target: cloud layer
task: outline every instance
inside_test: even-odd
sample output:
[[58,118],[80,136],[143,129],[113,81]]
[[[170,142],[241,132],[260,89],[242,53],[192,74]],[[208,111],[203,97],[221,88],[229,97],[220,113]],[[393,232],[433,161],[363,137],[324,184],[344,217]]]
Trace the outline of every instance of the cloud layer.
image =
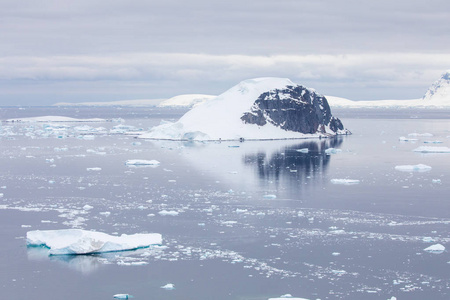
[[386,1],[281,0],[239,1],[174,0],[160,1],[87,0],[71,1],[60,0],[39,2],[30,0],[20,1],[3,0],[0,4],[0,17],[2,28],[0,54],[0,106],[15,103],[48,104],[53,101],[120,100],[118,99],[167,97],[186,92],[219,93],[243,79],[266,76],[288,77],[295,81],[315,88],[320,92],[356,99],[395,98],[419,98],[431,83],[450,66],[449,54],[450,8],[448,1],[434,0]]

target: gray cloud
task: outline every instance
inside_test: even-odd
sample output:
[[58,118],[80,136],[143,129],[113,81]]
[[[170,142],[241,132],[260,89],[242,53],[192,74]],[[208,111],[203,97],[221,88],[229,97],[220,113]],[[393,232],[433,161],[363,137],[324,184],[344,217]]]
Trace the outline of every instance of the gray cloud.
[[[63,100],[78,101],[168,97],[182,92],[201,92],[218,93],[245,78],[265,76],[283,76],[316,88],[321,92],[355,99],[420,97],[428,85],[450,66],[448,57],[450,24],[450,4],[446,1],[435,0],[427,1],[357,1],[307,0],[213,1],[200,0],[188,1],[171,0],[163,1],[84,0],[74,1],[15,1],[5,0],[0,3],[0,19],[2,26],[0,37],[0,104],[15,103],[46,103]],[[115,93],[108,92],[113,85]]]

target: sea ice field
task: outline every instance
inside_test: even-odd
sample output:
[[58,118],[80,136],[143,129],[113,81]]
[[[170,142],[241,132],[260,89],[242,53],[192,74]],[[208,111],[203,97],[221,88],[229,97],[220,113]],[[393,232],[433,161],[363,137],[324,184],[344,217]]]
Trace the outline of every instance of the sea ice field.
[[[450,111],[414,110],[332,110],[353,134],[329,139],[228,142],[183,142],[136,139],[137,134],[165,121],[175,121],[187,111],[181,109],[106,107],[0,107],[0,239],[0,289],[4,299],[161,299],[181,300],[356,299],[450,299],[450,150]],[[91,237],[107,236],[108,241],[118,241],[117,249],[128,249],[121,244],[121,236],[161,234],[162,243],[149,242],[129,251],[94,252],[87,255],[50,255],[48,247],[27,244],[27,232],[67,230],[93,231]],[[50,120],[11,122],[4,121],[44,116],[62,116],[76,119],[56,122]],[[93,119],[88,122],[76,122],[77,119]]]

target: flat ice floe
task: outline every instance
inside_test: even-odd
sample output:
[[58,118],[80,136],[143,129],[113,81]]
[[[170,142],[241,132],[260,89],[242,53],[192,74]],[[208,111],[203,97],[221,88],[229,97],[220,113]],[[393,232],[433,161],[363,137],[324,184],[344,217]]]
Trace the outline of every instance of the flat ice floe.
[[424,249],[424,251],[431,253],[438,254],[440,254],[444,252],[446,247],[441,244],[436,244],[431,246],[430,246]]
[[450,153],[450,148],[446,147],[440,147],[426,146],[422,146],[413,150],[414,152],[429,153]]
[[359,184],[360,182],[360,180],[354,179],[331,179],[331,183],[334,184],[350,185]]
[[39,230],[27,232],[27,246],[43,246],[49,248],[48,255],[77,255],[90,254],[131,250],[148,247],[152,245],[158,245],[162,244],[162,235],[157,233],[143,234],[137,234],[129,235],[123,234],[120,236],[112,236],[104,233],[77,229],[65,229],[61,230],[47,230],[41,231]]
[[418,164],[416,165],[403,165],[395,166],[395,170],[406,172],[424,172],[429,171],[433,168],[432,167],[427,165],[422,164]]
[[290,294],[286,294],[279,297],[275,298],[270,298],[267,300],[287,300],[285,299],[290,300],[310,300],[306,298],[302,298],[294,297]]
[[140,165],[151,165],[155,166],[160,164],[160,162],[156,160],[142,160],[136,159],[134,160],[128,160],[126,161],[126,165],[135,165],[133,166]]

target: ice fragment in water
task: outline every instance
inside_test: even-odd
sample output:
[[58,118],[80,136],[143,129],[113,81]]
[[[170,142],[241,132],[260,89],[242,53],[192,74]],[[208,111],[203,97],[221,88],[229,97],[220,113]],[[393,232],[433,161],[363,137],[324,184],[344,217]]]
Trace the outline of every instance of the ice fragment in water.
[[118,299],[128,299],[132,297],[131,295],[127,294],[116,294],[112,297]]
[[424,249],[424,251],[431,253],[438,254],[440,254],[444,252],[445,251],[445,247],[441,244],[436,244],[431,246],[430,246]]
[[169,290],[173,290],[175,289],[175,285],[171,283],[169,283],[163,286],[161,286],[162,289]]
[[440,147],[426,146],[422,146],[413,150],[414,152],[429,153],[450,153],[450,148],[446,147]]
[[157,213],[162,216],[175,216],[179,215],[179,212],[172,210],[170,211],[164,210],[160,211]]
[[429,171],[433,168],[432,167],[427,165],[422,164],[418,164],[416,165],[403,165],[395,166],[395,170],[406,172],[424,172]]
[[136,159],[134,160],[128,160],[126,161],[126,165],[159,165],[160,163],[159,161],[155,160],[142,160]]
[[329,148],[325,150],[325,154],[329,155],[334,154],[336,154],[342,152],[342,150],[340,149],[333,148]]
[[85,170],[90,171],[99,171],[103,170],[99,167],[90,167],[92,168],[88,168]]
[[272,194],[267,194],[262,197],[265,199],[275,199],[278,197],[276,195]]
[[331,183],[334,184],[350,185],[359,184],[360,182],[360,180],[352,179],[331,179]]
[[286,294],[279,297],[275,298],[270,298],[267,300],[287,300],[285,299],[292,300],[308,300],[310,299],[302,298],[294,297],[290,294]]
[[415,138],[409,138],[402,136],[400,138],[399,136],[399,141],[408,142],[415,142],[419,140]]
[[44,246],[49,248],[49,255],[71,255],[90,254],[106,252],[112,252],[130,250],[149,247],[151,245],[158,245],[162,243],[162,235],[157,233],[143,234],[137,234],[129,235],[123,234],[120,236],[112,236],[104,233],[77,229],[64,229],[62,230],[49,230],[41,231],[39,230],[27,232],[27,242],[28,246]]
[[308,153],[309,151],[309,149],[307,148],[301,148],[303,149],[298,149],[295,151],[302,153]]

